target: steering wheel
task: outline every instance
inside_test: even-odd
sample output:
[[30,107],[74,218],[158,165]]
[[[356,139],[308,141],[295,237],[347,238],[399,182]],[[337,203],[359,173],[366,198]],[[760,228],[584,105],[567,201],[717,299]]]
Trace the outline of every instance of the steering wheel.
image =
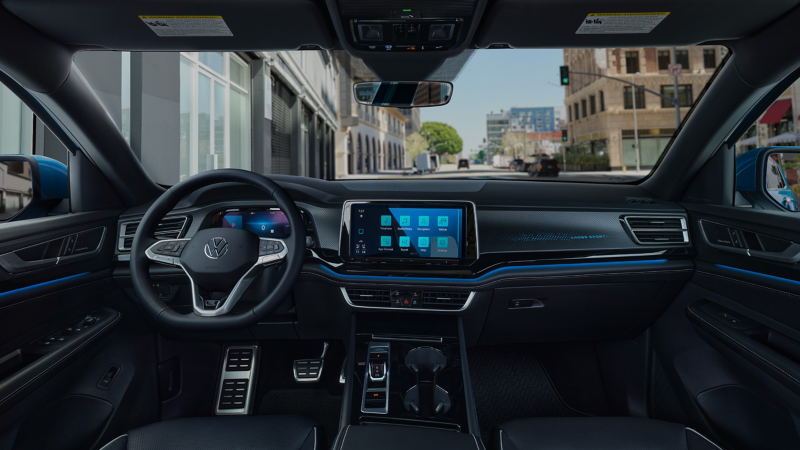
[[[147,311],[157,322],[173,328],[187,330],[226,330],[250,327],[273,312],[287,297],[301,271],[305,255],[305,227],[300,211],[286,191],[273,181],[261,175],[242,170],[222,169],[197,174],[167,189],[148,209],[134,235],[130,260],[131,276],[135,292]],[[157,225],[183,198],[201,188],[224,182],[237,182],[257,187],[273,198],[288,219],[291,235],[284,239],[261,238],[248,230],[229,228],[216,228],[200,230],[192,238],[158,240],[154,235]],[[153,262],[182,268],[191,281],[193,314],[179,314],[164,303],[154,291],[149,276],[149,266]],[[239,314],[229,314],[253,280],[267,267],[285,262],[286,266],[273,290],[250,310]],[[213,298],[203,298],[202,292],[224,293]]]

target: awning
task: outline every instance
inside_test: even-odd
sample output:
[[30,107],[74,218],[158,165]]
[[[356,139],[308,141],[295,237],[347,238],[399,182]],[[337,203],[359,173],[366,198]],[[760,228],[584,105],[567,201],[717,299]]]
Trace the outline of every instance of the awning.
[[752,137],[740,140],[738,143],[740,145],[750,146],[753,145],[757,145],[757,136],[752,136]]
[[786,143],[796,144],[800,139],[800,133],[791,132],[787,132],[773,137],[768,140],[768,144],[772,145],[779,144],[788,144]]
[[773,124],[780,123],[782,119],[791,106],[791,99],[785,99],[783,100],[779,100],[773,103],[770,107],[764,114],[758,123],[765,124]]

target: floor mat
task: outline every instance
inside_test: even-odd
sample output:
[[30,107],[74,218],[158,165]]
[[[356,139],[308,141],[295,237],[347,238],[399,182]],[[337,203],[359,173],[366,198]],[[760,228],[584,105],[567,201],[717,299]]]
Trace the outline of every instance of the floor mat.
[[467,352],[470,374],[482,439],[487,446],[494,427],[509,420],[532,417],[563,417],[580,415],[564,405],[553,388],[533,349],[526,346],[486,346],[470,348]]
[[342,401],[342,397],[333,397],[326,390],[310,389],[284,389],[282,390],[274,390],[267,392],[261,402],[257,413],[263,415],[296,415],[306,417],[316,421],[320,424],[327,440],[328,446],[332,444],[338,431]]

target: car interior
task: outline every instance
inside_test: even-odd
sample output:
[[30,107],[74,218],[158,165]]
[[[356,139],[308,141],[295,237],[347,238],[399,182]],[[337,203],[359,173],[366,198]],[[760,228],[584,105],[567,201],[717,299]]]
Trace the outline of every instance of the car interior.
[[[800,76],[800,47],[791,44],[800,16],[799,0],[670,0],[597,2],[586,0],[159,0],[0,0],[0,82],[26,105],[65,149],[65,165],[39,155],[0,156],[0,166],[24,166],[32,178],[31,204],[0,222],[0,450],[55,449],[217,449],[388,450],[781,449],[800,448],[800,223],[793,198],[780,200],[774,192],[789,192],[779,156],[800,153],[797,147],[764,148],[737,162],[735,142]],[[337,51],[363,62],[378,82],[441,82],[449,86],[446,102],[459,97],[457,75],[473,51],[677,46],[721,45],[730,50],[651,172],[639,180],[555,180],[540,166],[519,180],[470,177],[447,179],[339,179],[267,174],[235,169],[207,170],[170,185],[155,182],[74,60],[87,52],[176,52]],[[147,17],[225,19],[218,35],[170,34]],[[607,32],[580,32],[600,13],[630,13],[629,23]],[[642,28],[634,15],[656,12],[661,22]]]

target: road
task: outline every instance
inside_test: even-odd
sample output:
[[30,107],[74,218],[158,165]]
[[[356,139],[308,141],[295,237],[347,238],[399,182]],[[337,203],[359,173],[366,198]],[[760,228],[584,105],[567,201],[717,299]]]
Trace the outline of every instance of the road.
[[[536,180],[524,172],[511,172],[506,168],[495,168],[490,165],[478,164],[471,164],[470,169],[458,169],[456,164],[442,164],[441,169],[431,174],[418,175],[408,170],[385,171],[374,174],[361,174],[352,176],[347,178],[360,179],[432,179],[465,178],[479,179],[484,178],[497,178],[531,180]],[[567,181],[615,181],[620,182],[637,180],[649,174],[650,170],[627,170],[629,171],[567,172],[560,173],[558,178]]]

